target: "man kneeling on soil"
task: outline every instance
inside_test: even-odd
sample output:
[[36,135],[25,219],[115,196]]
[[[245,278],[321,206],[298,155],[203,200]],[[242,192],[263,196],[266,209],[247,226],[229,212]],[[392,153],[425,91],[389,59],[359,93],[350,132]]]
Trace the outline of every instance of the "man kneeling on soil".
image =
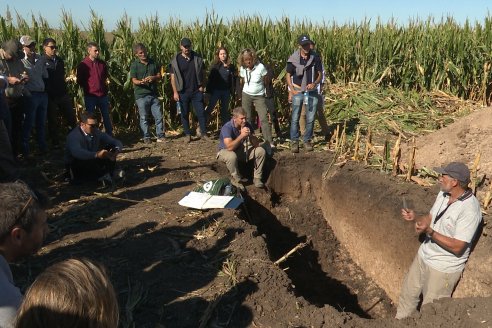
[[433,169],[442,175],[439,179],[441,189],[429,214],[417,218],[415,212],[407,208],[403,208],[401,212],[404,219],[408,221],[415,221],[415,228],[418,233],[426,233],[425,238],[404,280],[399,299],[396,318],[401,319],[407,317],[416,310],[422,293],[423,299],[423,304],[429,303],[436,299],[450,297],[459,280],[469,255],[472,242],[482,219],[479,202],[468,187],[470,180],[470,171],[464,163],[453,162],[442,168]]
[[47,223],[47,215],[45,211],[48,204],[48,199],[42,195],[33,191],[25,183],[20,182],[0,184],[0,292],[0,327],[9,327],[13,326],[13,320],[22,300],[22,295],[18,288],[14,285],[12,274],[8,263],[17,261],[33,254],[41,247],[44,240],[49,231]]
[[255,186],[259,188],[265,187],[262,180],[263,167],[266,153],[264,149],[259,146],[259,140],[253,135],[254,129],[247,121],[245,111],[242,107],[238,107],[232,110],[233,118],[221,128],[219,140],[219,150],[217,158],[226,163],[228,169],[232,177],[232,183],[241,189],[245,189],[241,183],[245,181],[238,172],[238,160],[245,162],[250,160],[254,160],[254,177],[253,181]]
[[116,158],[123,146],[121,142],[107,134],[100,131],[97,127],[98,123],[93,114],[85,112],[81,114],[80,126],[73,129],[67,137],[66,146],[65,162],[69,171],[71,182],[81,182],[88,179],[98,179],[99,181],[112,183],[114,176]]

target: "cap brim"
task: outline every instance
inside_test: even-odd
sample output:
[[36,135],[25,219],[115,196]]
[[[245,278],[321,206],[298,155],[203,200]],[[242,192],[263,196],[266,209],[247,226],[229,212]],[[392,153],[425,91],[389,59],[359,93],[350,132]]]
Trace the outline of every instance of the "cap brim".
[[309,43],[309,46],[312,42],[307,40],[305,41],[303,41],[299,43],[299,45],[304,46],[304,45],[308,45]]
[[434,167],[433,170],[438,173],[441,174],[447,174],[444,168],[440,167]]

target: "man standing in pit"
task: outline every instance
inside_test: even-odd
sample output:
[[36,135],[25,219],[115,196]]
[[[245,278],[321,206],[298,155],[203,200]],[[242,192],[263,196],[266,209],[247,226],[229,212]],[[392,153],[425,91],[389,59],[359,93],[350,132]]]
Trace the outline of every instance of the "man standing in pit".
[[[48,95],[48,130],[53,148],[59,148],[60,138],[59,132],[60,124],[60,114],[64,118],[69,130],[73,129],[77,123],[72,99],[68,93],[65,78],[66,71],[63,59],[57,55],[58,48],[56,42],[53,38],[47,38],[43,41],[44,57],[48,73],[48,77],[45,81],[45,88]],[[66,130],[62,132],[65,137]]]
[[84,99],[86,110],[90,113],[94,113],[95,108],[98,107],[102,115],[105,131],[109,136],[113,135],[113,129],[109,111],[109,103],[107,82],[109,75],[106,62],[100,59],[99,46],[94,42],[89,42],[87,45],[87,57],[77,66],[77,82],[82,88],[84,92]]
[[174,100],[181,103],[182,107],[181,114],[181,121],[183,126],[185,137],[184,141],[187,145],[191,140],[190,124],[189,120],[190,106],[192,103],[199,123],[200,133],[196,136],[204,140],[209,140],[206,130],[206,120],[203,99],[205,71],[203,60],[199,55],[192,50],[192,44],[189,38],[182,38],[180,42],[180,52],[173,57],[171,61],[171,84],[173,91]]
[[289,89],[292,94],[292,114],[290,130],[291,146],[291,150],[294,154],[299,152],[299,127],[298,127],[302,104],[306,105],[306,130],[303,137],[304,145],[306,151],[312,151],[311,139],[313,132],[314,119],[318,101],[317,85],[321,82],[322,74],[322,67],[320,58],[310,48],[312,42],[308,35],[301,35],[298,39],[298,49],[291,55],[287,61],[286,74],[286,81]]
[[458,162],[453,162],[442,168],[433,169],[442,175],[439,179],[441,189],[433,206],[428,214],[418,218],[413,210],[406,208],[401,209],[403,219],[414,222],[417,233],[425,234],[425,238],[404,280],[397,309],[396,318],[401,319],[410,315],[416,310],[422,293],[422,305],[444,297],[450,297],[460,278],[466,262],[469,256],[472,243],[482,219],[479,201],[468,187],[470,180],[470,172],[465,164]]
[[153,59],[148,57],[146,47],[141,43],[136,43],[133,48],[133,52],[137,58],[132,63],[130,69],[130,75],[134,88],[135,100],[139,111],[140,121],[140,126],[143,133],[143,139],[146,144],[151,143],[149,128],[150,115],[152,114],[155,122],[157,142],[164,142],[164,127],[162,113],[162,108],[158,97],[157,84],[161,79],[160,66],[155,63]]

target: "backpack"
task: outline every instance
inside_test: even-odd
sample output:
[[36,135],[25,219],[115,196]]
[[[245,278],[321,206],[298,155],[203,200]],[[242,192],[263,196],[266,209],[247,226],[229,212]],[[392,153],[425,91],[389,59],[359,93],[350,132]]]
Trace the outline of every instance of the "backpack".
[[219,178],[221,179],[207,181],[203,186],[196,187],[193,191],[203,193],[207,193],[211,195],[218,195],[223,196],[221,195],[229,196],[236,195],[237,189],[231,182],[229,178]]

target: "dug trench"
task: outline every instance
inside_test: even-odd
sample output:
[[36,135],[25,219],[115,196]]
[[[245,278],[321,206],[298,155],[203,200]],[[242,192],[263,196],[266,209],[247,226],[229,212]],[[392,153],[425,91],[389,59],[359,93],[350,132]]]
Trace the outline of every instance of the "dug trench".
[[[242,212],[244,219],[257,226],[259,232],[265,239],[271,260],[279,262],[280,267],[286,272],[291,281],[291,291],[297,296],[318,307],[329,305],[340,312],[351,313],[360,318],[379,318],[378,324],[383,324],[385,318],[393,318],[403,277],[417,251],[420,242],[418,236],[414,233],[412,224],[402,220],[399,214],[403,199],[419,213],[425,213],[431,206],[438,187],[424,188],[387,175],[356,163],[349,163],[340,166],[332,164],[332,158],[325,156],[312,156],[308,162],[304,156],[283,156],[277,162],[268,179],[268,193],[251,191],[246,200],[246,210]],[[455,293],[456,297],[490,296],[490,258],[485,250],[490,249],[490,240],[485,232],[475,248],[468,267]],[[484,302],[491,302],[489,297]]]

